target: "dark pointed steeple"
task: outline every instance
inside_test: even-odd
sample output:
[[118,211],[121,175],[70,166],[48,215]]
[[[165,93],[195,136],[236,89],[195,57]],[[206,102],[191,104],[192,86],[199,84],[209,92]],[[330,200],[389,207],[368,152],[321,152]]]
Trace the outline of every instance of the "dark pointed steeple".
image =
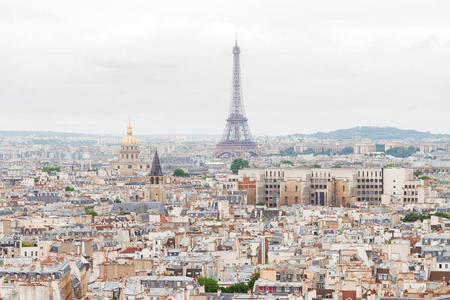
[[152,164],[150,173],[148,174],[151,176],[163,176],[162,168],[161,167],[159,158],[157,150],[156,149]]

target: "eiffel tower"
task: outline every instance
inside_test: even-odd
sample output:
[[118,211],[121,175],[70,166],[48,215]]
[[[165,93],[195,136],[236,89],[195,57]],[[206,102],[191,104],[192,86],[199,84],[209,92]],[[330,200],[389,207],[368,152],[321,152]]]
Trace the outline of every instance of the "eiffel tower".
[[232,88],[232,93],[230,110],[229,115],[226,121],[226,127],[221,141],[217,145],[216,153],[218,158],[223,157],[240,157],[248,155],[255,156],[257,155],[257,145],[252,139],[249,128],[243,105],[240,69],[240,50],[236,38],[236,43],[233,49],[233,65]]

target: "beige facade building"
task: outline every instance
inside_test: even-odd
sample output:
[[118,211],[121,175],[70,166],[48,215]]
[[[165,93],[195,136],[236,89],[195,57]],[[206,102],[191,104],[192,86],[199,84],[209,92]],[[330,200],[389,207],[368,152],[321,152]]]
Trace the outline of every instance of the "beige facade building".
[[290,206],[296,204],[301,204],[302,198],[302,184],[300,180],[287,179],[287,180],[280,182],[280,199],[278,203],[278,206]]
[[368,168],[364,169],[358,169],[356,173],[356,202],[366,202],[370,204],[377,204],[381,203],[383,193],[383,169],[379,168]]
[[347,206],[351,205],[354,201],[354,199],[351,195],[350,191],[351,185],[350,181],[343,180],[337,179],[335,182],[334,190],[335,194],[335,200],[336,206]]
[[413,169],[401,168],[331,168],[327,169],[315,168],[283,168],[273,169],[243,169],[238,172],[238,184],[243,183],[246,178],[253,178],[255,182],[252,190],[256,191],[256,203],[263,202],[269,207],[288,206],[298,204],[325,206],[348,206],[353,204],[386,205],[395,201],[422,203],[427,199],[433,196],[429,188],[424,188],[424,181],[414,178]]
[[331,143],[324,143],[308,144],[296,145],[294,148],[295,151],[300,152],[304,152],[308,150],[311,150],[316,153],[323,152],[331,151],[332,152],[339,152],[345,149],[346,148],[351,147],[353,146],[349,143],[340,143],[333,142]]
[[364,154],[374,152],[376,151],[376,144],[372,142],[357,142],[359,143],[355,143],[353,149],[354,147],[354,153],[357,154]]

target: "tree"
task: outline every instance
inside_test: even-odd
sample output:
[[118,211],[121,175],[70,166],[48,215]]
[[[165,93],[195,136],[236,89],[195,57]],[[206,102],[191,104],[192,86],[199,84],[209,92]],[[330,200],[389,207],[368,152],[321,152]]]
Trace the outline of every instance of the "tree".
[[409,213],[401,220],[404,222],[414,222],[418,220],[419,218],[417,214],[415,213]]
[[354,151],[353,147],[346,147],[344,148],[340,151],[339,152],[340,155],[352,154]]
[[340,164],[336,164],[331,167],[332,168],[341,168],[341,165]]
[[[330,149],[318,152],[315,151],[311,148],[307,148],[306,150],[301,153],[304,154],[313,154],[315,156],[322,155],[326,155],[337,154],[334,152]],[[353,152],[353,149],[352,150]]]
[[397,166],[393,163],[389,163],[385,165],[384,164],[383,168],[393,168]]
[[280,163],[280,165],[284,164],[294,166],[294,163],[292,161],[288,160],[281,160]]
[[96,212],[93,210],[91,210],[87,207],[85,207],[85,213],[92,216],[96,216],[98,215],[97,212]]
[[314,164],[309,167],[313,168],[321,168],[321,165],[319,164]]
[[313,154],[314,152],[315,151],[311,148],[308,148],[301,153],[306,154]]
[[248,283],[248,287],[249,289],[253,289],[254,285],[256,281],[256,280],[260,278],[260,272],[259,274],[258,272],[254,274],[251,278]]
[[237,283],[225,288],[223,287],[220,288],[223,293],[247,293],[248,289],[253,290],[254,285],[256,281],[260,278],[260,273],[256,273],[252,275],[252,276],[248,282],[249,283],[245,283],[243,282]]
[[265,203],[261,201],[255,204],[258,206],[264,206],[265,204]]
[[405,158],[410,156],[414,154],[417,150],[415,147],[411,146],[407,147],[409,148],[403,147],[395,147],[388,149],[385,153],[392,156],[401,158]]
[[241,158],[238,158],[234,160],[233,161],[230,168],[234,174],[237,174],[240,169],[248,168],[249,166],[249,165],[248,161]]
[[70,192],[75,190],[73,187],[67,186],[66,185],[65,190],[66,192]]
[[183,169],[178,168],[174,170],[173,175],[173,176],[180,177],[189,177],[190,175],[190,174],[185,172]]
[[414,176],[417,177],[421,176],[422,175],[423,175],[422,171],[420,170],[415,170],[414,172]]
[[283,150],[280,150],[280,151],[279,155],[282,156],[295,156],[299,154],[294,150],[294,147],[290,147]]
[[45,166],[47,167],[43,167],[42,171],[45,172],[49,173],[54,171],[59,172],[60,172],[60,167],[56,166]]
[[414,222],[418,220],[423,221],[423,220],[431,218],[431,215],[427,215],[412,213],[408,213],[405,217],[401,219],[404,222]]
[[227,293],[245,293],[248,291],[248,287],[246,283],[242,283],[241,281],[241,283],[237,283],[225,288],[220,288],[222,292]]
[[205,292],[214,293],[219,289],[219,285],[218,285],[217,281],[211,278],[205,277],[201,277],[199,278],[198,279],[198,283],[203,286],[205,286]]
[[450,215],[449,213],[437,212],[433,214],[435,216],[444,218],[449,219],[450,219]]
[[385,145],[383,144],[376,144],[376,152],[385,152]]

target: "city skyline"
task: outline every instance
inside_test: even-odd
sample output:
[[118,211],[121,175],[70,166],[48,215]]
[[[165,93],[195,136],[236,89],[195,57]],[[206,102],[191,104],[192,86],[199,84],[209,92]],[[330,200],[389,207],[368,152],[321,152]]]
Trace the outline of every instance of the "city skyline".
[[[135,128],[147,134],[221,134],[227,113],[230,91],[229,48],[237,31],[243,53],[243,84],[247,116],[254,135],[283,135],[300,132],[308,133],[360,126],[387,126],[448,134],[449,129],[445,122],[449,109],[447,77],[450,64],[450,33],[444,29],[450,25],[443,8],[450,5],[442,1],[439,6],[425,5],[423,1],[376,2],[360,9],[355,1],[332,2],[328,5],[290,2],[281,7],[269,2],[253,3],[228,2],[217,5],[202,1],[193,6],[181,3],[177,5],[138,3],[125,9],[116,2],[106,7],[103,1],[94,2],[90,10],[78,2],[70,7],[49,2],[32,3],[22,6],[19,1],[1,3],[1,55],[0,96],[2,107],[0,126],[3,130],[44,130],[104,134],[119,134],[130,117]],[[98,15],[95,9],[105,9],[105,14]],[[82,14],[84,23],[78,25]]]
[[237,0],[155,1],[141,0],[41,1],[3,0],[0,9],[0,300],[73,300],[443,300],[450,300],[450,87],[450,1],[441,0],[343,0],[301,1]]

